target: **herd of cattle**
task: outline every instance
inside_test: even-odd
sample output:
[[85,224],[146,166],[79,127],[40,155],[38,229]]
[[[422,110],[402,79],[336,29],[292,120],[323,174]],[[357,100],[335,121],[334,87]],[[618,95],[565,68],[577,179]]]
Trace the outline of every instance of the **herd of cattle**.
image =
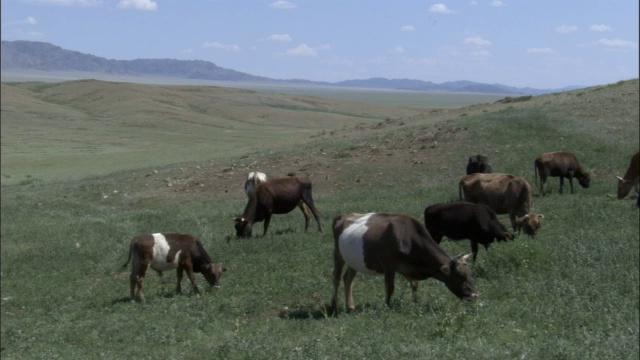
[[[524,177],[493,172],[486,156],[476,155],[469,158],[466,175],[459,182],[459,202],[430,205],[424,211],[424,223],[409,215],[387,213],[339,214],[333,219],[334,257],[332,309],[338,311],[338,289],[342,277],[344,281],[346,305],[349,310],[353,310],[352,285],[356,273],[384,275],[385,285],[385,301],[388,306],[394,290],[395,274],[399,273],[409,280],[414,296],[420,279],[434,278],[444,283],[451,292],[463,300],[478,296],[466,261],[471,255],[475,262],[479,243],[487,249],[492,242],[513,239],[515,234],[522,232],[533,237],[541,226],[542,215],[531,211],[532,189]],[[144,301],[144,278],[149,267],[158,272],[177,269],[176,291],[180,293],[183,273],[185,270],[195,292],[199,293],[194,273],[202,273],[210,286],[219,287],[221,275],[227,269],[218,264],[214,264],[199,240],[190,234],[169,233],[135,236],[131,241],[127,263],[132,262],[130,280],[131,300]],[[305,214],[305,232],[310,224],[310,211],[317,223],[318,231],[322,231],[321,217],[313,202],[311,181],[306,177],[292,175],[268,180],[265,174],[252,171],[244,184],[248,202],[242,215],[233,219],[237,237],[250,237],[255,223],[264,221],[263,236],[267,231],[272,215],[289,213],[297,207]],[[564,178],[568,179],[573,194],[573,177],[585,188],[589,187],[590,181],[589,173],[583,170],[574,154],[567,152],[544,153],[534,161],[536,183],[539,175],[540,194],[544,197],[544,185],[548,177],[560,177],[559,194],[563,191]],[[621,199],[627,196],[633,186],[638,186],[640,159],[637,152],[632,158],[625,175],[618,178],[617,198]],[[444,236],[453,240],[470,239],[472,254],[456,257],[449,256],[439,245]],[[497,214],[508,214],[511,222],[511,231],[498,221]]]

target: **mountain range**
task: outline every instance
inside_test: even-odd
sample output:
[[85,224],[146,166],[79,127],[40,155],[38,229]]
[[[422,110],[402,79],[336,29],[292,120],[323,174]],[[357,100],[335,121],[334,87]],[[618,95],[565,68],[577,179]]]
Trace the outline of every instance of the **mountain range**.
[[580,87],[570,87],[558,89],[517,88],[499,84],[490,84],[467,81],[452,81],[439,84],[423,80],[374,78],[359,80],[349,80],[331,83],[297,79],[281,80],[253,75],[217,66],[211,62],[199,60],[153,59],[119,60],[108,59],[62,48],[46,42],[20,41],[1,41],[1,68],[3,72],[36,70],[47,72],[81,72],[125,76],[161,76],[181,79],[284,84],[297,84],[321,86],[353,87],[383,89],[446,92],[490,93],[507,94],[523,94],[534,95],[575,89]]

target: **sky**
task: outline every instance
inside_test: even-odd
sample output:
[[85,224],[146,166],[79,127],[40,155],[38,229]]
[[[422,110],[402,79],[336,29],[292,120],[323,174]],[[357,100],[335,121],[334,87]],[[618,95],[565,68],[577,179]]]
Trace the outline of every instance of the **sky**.
[[151,0],[1,0],[1,36],[3,41],[26,40],[47,42],[65,49],[116,60],[155,59],[206,60],[225,68],[275,79],[300,79],[331,82],[378,77],[393,79],[414,79],[439,83],[462,80],[543,89],[557,89],[568,86],[590,86],[607,84],[638,77],[639,0],[435,0]]

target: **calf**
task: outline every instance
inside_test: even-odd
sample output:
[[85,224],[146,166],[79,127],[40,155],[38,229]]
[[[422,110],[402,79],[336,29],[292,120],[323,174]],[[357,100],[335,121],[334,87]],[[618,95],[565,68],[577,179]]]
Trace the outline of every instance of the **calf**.
[[531,189],[529,184],[523,177],[506,174],[495,173],[489,174],[475,173],[462,178],[459,183],[459,193],[460,199],[473,203],[487,205],[497,214],[509,214],[513,231],[518,233],[521,229],[526,235],[535,236],[536,231],[541,227],[541,221],[543,215],[531,212]]
[[210,285],[217,288],[220,286],[220,279],[225,268],[220,264],[213,264],[210,257],[204,249],[201,242],[191,234],[173,233],[157,233],[135,236],[130,243],[128,259],[123,268],[127,266],[132,257],[132,271],[130,277],[131,300],[144,301],[144,279],[149,266],[161,275],[163,271],[177,269],[177,279],[176,292],[181,294],[181,283],[183,274],[185,270],[195,293],[200,293],[196,283],[195,273],[201,273]]
[[534,160],[534,166],[535,178],[537,182],[538,174],[540,177],[540,181],[539,185],[542,196],[544,196],[544,187],[547,177],[559,177],[559,193],[563,194],[563,184],[565,176],[569,181],[570,187],[570,191],[573,195],[574,192],[572,180],[575,177],[583,188],[588,188],[590,184],[590,175],[582,169],[576,157],[572,152],[556,152],[544,153]]
[[444,236],[453,240],[470,239],[473,256],[474,262],[478,252],[478,244],[482,244],[488,250],[489,245],[496,239],[502,241],[509,239],[513,239],[513,234],[507,230],[498,220],[495,212],[485,205],[474,204],[465,202],[453,203],[438,204],[427,207],[424,212],[425,225],[433,239],[439,244]]
[[[623,177],[618,176],[617,198],[622,199],[628,195],[632,187],[636,184],[636,191],[638,190],[637,186],[640,179],[639,171],[640,165],[640,152],[637,152],[632,158],[630,162],[627,170]],[[640,196],[638,201],[637,199],[638,204],[640,204]]]
[[298,206],[302,208],[305,218],[305,231],[307,230],[310,222],[310,217],[308,213],[300,204],[303,203],[311,210],[318,225],[319,231],[322,231],[320,216],[313,202],[311,188],[311,183],[306,176],[289,176],[285,177],[270,179],[258,186],[249,196],[249,200],[241,217],[234,217],[236,233],[238,237],[250,237],[252,232],[252,227],[254,223],[264,221],[264,229],[263,236],[266,234],[272,214],[284,214],[288,213]]
[[337,295],[343,268],[346,263],[347,268],[343,275],[347,308],[351,310],[355,309],[352,296],[352,283],[357,272],[374,275],[384,275],[385,285],[385,302],[388,307],[394,290],[394,280],[396,272],[402,274],[410,283],[414,298],[418,287],[418,281],[432,277],[444,283],[450,291],[460,298],[472,298],[477,296],[466,260],[469,255],[455,258],[450,257],[431,237],[425,226],[416,219],[408,215],[381,213],[357,214],[338,214],[333,221],[334,249],[334,259],[332,308],[337,314],[338,308]]
[[492,168],[488,161],[488,157],[479,154],[477,155],[469,157],[468,162],[466,169],[466,174],[469,175],[473,173],[492,173]]

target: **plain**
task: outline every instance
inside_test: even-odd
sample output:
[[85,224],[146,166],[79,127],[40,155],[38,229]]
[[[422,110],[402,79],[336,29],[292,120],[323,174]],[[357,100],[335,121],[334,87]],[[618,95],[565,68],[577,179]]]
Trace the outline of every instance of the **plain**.
[[[2,84],[2,117],[1,354],[4,359],[174,358],[271,359],[397,358],[566,359],[639,358],[639,235],[635,199],[615,200],[615,176],[624,173],[631,155],[638,150],[639,98],[638,79],[586,89],[534,97],[506,98],[499,101],[456,108],[430,110],[233,89],[200,87],[170,87],[85,81],[54,84]],[[437,280],[421,282],[418,302],[412,301],[409,285],[398,279],[390,309],[384,305],[383,278],[357,275],[354,290],[355,312],[329,316],[332,263],[331,219],[338,213],[380,211],[408,213],[420,219],[426,205],[457,200],[457,181],[463,176],[467,157],[479,153],[488,155],[494,171],[526,176],[534,189],[533,209],[545,215],[543,227],[534,239],[521,235],[512,241],[494,244],[470,265],[481,297],[473,302],[459,301]],[[214,260],[227,266],[220,289],[206,291],[202,296],[173,294],[175,274],[167,271],[162,279],[151,272],[146,282],[146,304],[132,303],[128,298],[129,269],[122,269],[131,236],[160,231],[190,232],[199,237]],[[236,239],[232,220],[247,204],[242,185],[248,170],[264,171],[271,177],[294,172],[311,176],[314,197],[326,230],[320,234],[313,225],[305,234],[300,211],[273,217],[268,235]],[[558,195],[556,177],[549,180],[550,195],[540,197],[533,178],[533,161],[541,152],[571,150],[592,174],[592,187]],[[469,241],[445,241],[441,244],[451,256],[469,252]]]

